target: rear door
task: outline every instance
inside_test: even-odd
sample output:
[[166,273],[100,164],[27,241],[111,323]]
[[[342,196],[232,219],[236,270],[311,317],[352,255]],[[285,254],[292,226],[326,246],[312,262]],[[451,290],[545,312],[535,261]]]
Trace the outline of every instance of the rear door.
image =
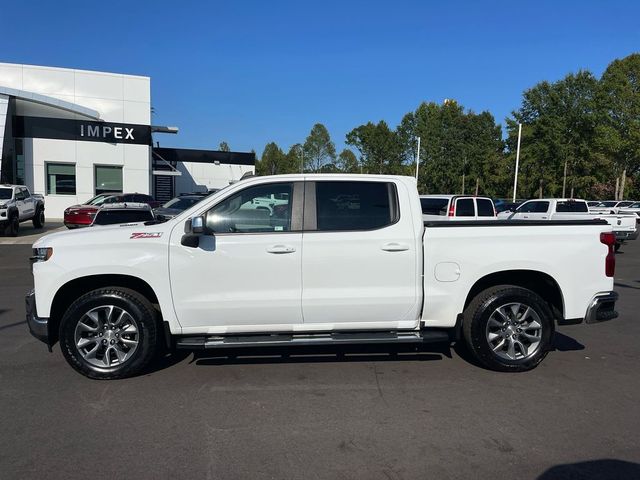
[[486,198],[476,198],[477,219],[482,220],[486,220],[495,219],[496,215],[494,205],[490,199]]
[[35,214],[35,199],[31,196],[30,192],[27,187],[22,187],[23,195],[23,217],[28,218],[32,218]]
[[380,328],[407,327],[409,322],[418,322],[418,280],[416,243],[410,212],[400,212],[399,205],[410,205],[409,193],[403,184],[382,180],[378,181],[319,180],[306,183],[302,265],[303,284],[302,295],[302,307],[305,327],[317,325],[317,329]]

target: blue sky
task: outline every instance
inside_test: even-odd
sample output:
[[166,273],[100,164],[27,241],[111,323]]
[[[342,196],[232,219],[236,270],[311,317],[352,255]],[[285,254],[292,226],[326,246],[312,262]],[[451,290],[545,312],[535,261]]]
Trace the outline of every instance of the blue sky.
[[539,0],[526,2],[470,1],[357,1],[292,2],[231,0],[224,2],[130,2],[42,2],[3,2],[0,50],[0,61],[118,72],[152,76],[153,123],[180,126],[178,136],[157,136],[163,146],[214,148],[224,139],[237,151],[255,150],[260,154],[268,141],[275,141],[285,149],[297,142],[302,142],[315,122],[325,123],[339,149],[343,147],[345,134],[359,124],[384,119],[394,128],[405,113],[416,108],[421,101],[439,101],[451,97],[474,111],[490,110],[500,122],[520,104],[522,91],[543,79],[554,80],[582,68],[600,75],[610,61],[640,50],[640,1],[555,1]]

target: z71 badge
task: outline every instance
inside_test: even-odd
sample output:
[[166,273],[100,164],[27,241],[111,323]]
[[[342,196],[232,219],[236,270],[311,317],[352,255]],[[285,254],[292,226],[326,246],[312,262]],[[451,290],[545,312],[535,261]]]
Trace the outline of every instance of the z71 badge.
[[130,237],[130,239],[135,239],[154,238],[158,238],[162,236],[162,232],[138,232],[136,233],[132,233]]

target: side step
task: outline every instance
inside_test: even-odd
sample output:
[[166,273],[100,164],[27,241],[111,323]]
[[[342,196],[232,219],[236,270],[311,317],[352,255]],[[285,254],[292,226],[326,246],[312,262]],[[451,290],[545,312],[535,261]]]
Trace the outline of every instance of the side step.
[[393,332],[343,332],[310,334],[306,333],[292,334],[272,334],[208,336],[186,336],[178,337],[176,344],[177,348],[188,349],[228,348],[245,347],[279,346],[296,345],[319,345],[393,343],[425,343],[450,342],[449,333],[443,330],[432,330],[430,331]]

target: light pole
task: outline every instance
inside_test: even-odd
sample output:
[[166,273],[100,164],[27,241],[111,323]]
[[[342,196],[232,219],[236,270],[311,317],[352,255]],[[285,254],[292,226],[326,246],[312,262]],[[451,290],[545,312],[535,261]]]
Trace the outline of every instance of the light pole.
[[513,193],[513,201],[515,204],[516,200],[517,183],[518,177],[519,162],[521,139],[522,125],[523,124],[519,123],[517,147],[516,160],[515,173]]
[[416,182],[418,182],[419,161],[420,157],[420,152],[421,138],[419,137],[417,137],[417,144],[416,163],[416,170],[415,174]]

